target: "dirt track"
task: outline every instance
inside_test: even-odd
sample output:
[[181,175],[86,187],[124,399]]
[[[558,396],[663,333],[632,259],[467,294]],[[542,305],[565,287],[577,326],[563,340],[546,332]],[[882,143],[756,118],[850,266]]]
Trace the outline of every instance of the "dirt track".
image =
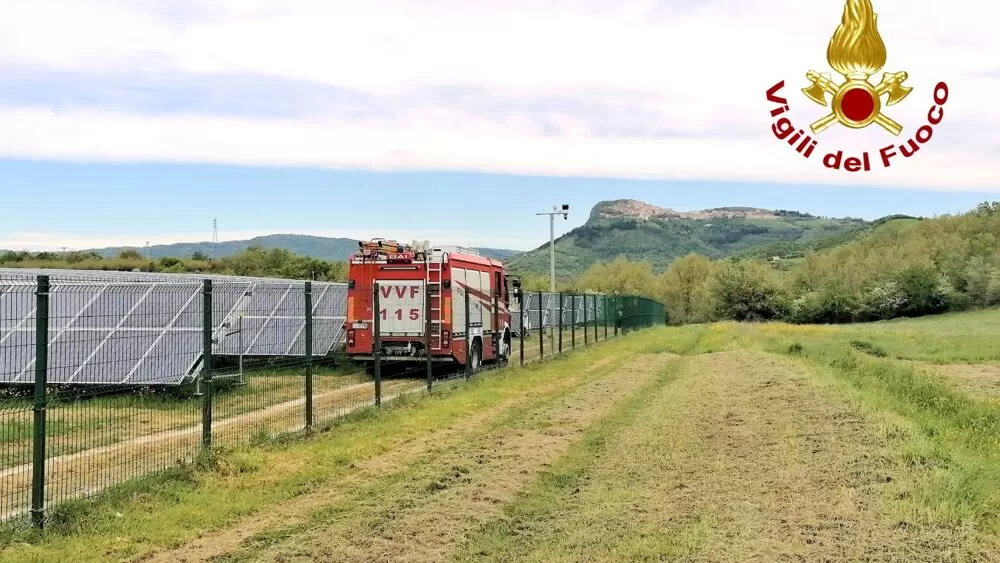
[[[180,429],[149,434],[113,444],[48,459],[46,463],[47,481],[46,504],[80,498],[127,480],[175,465],[179,460],[190,461],[201,448],[202,426],[198,424]],[[244,441],[250,429],[262,427],[274,435],[304,429],[305,398],[299,398],[245,414],[212,421],[213,441],[224,445]],[[327,420],[370,405],[374,403],[374,384],[368,381],[314,395],[314,412],[335,411]],[[0,471],[0,482],[4,482],[4,493],[0,500],[31,498],[31,464],[24,464]],[[422,383],[411,380],[389,380],[382,383],[383,400],[388,401],[404,393],[422,390]],[[27,506],[0,506],[0,521],[28,512]]]

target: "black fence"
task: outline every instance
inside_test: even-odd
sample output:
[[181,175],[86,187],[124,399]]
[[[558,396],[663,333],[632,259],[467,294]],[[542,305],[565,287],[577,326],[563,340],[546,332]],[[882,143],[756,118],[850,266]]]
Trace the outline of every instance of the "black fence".
[[[0,523],[43,526],[48,512],[63,502],[89,497],[111,486],[191,461],[208,450],[252,444],[286,434],[309,431],[354,411],[473,377],[484,371],[541,360],[665,321],[661,304],[633,296],[559,294],[546,302],[544,294],[517,295],[511,305],[510,339],[501,360],[491,363],[456,365],[429,357],[405,362],[385,354],[377,339],[370,364],[360,365],[344,356],[345,320],[329,300],[343,300],[346,294],[333,284],[269,280],[251,284],[245,279],[68,280],[40,276],[0,280]],[[473,316],[466,310],[464,335],[472,333]],[[378,311],[378,292],[373,289],[374,310]],[[433,334],[432,315],[426,315]]]

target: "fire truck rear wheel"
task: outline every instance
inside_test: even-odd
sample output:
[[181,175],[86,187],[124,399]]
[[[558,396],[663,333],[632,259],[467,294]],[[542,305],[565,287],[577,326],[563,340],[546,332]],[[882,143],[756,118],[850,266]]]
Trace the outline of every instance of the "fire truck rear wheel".
[[509,359],[511,352],[511,338],[508,332],[504,337],[501,344],[500,355],[499,359],[501,363],[506,363]]
[[477,339],[473,341],[473,343],[469,359],[471,366],[472,371],[480,369],[482,358],[481,341]]

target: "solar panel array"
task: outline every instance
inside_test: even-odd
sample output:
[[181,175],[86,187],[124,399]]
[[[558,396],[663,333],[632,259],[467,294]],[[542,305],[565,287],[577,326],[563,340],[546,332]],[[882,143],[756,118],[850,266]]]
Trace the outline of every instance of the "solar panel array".
[[[305,305],[304,282],[263,278],[211,275],[9,269],[0,268],[0,384],[28,384],[34,380],[36,276],[43,273],[51,279],[49,327],[49,382],[59,384],[177,385],[197,376],[202,365],[203,279],[212,279],[213,354],[255,356],[303,356],[305,352]],[[346,316],[347,284],[313,281],[313,354],[325,355],[343,341]],[[577,323],[594,319],[593,302],[578,295],[574,305],[567,294],[560,309],[557,294],[531,292],[524,295],[524,312],[512,311],[512,329],[538,330],[540,306],[543,326],[555,326],[561,315],[564,327],[571,324],[575,307]],[[597,319],[603,319],[603,300],[598,299]]]
[[[595,318],[593,300],[596,296],[588,295],[586,302],[586,311],[584,307],[584,300],[582,295],[577,295],[574,303],[571,295],[564,295],[562,308],[559,304],[559,294],[531,292],[524,294],[524,308],[523,315],[518,315],[516,310],[512,316],[512,329],[519,332],[522,322],[527,330],[539,330],[539,309],[541,304],[542,323],[544,327],[556,326],[561,315],[562,326],[570,326],[574,318],[572,310],[576,310],[575,319],[577,324],[583,323],[585,319],[591,323]],[[597,298],[597,320],[603,321],[603,299]]]
[[[203,279],[212,279],[213,354],[265,356],[300,356],[305,354],[305,304],[304,283],[263,278],[131,273],[82,272],[69,270],[47,270],[37,271],[0,269],[0,383],[32,383],[35,365],[36,275],[47,274],[51,281],[49,304],[49,382],[57,384],[176,385],[195,376],[201,366],[203,334]],[[347,284],[313,282],[313,354],[327,354],[343,337]]]

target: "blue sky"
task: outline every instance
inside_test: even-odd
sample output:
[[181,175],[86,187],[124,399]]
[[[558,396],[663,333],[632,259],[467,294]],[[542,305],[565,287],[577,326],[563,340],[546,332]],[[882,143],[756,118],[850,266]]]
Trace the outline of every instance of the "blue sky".
[[[598,200],[632,198],[680,210],[739,205],[796,209],[826,215],[874,218],[890,213],[929,215],[963,211],[985,199],[1000,199],[1000,111],[992,105],[1000,96],[1000,39],[982,0],[952,0],[946,10],[933,0],[872,0],[888,55],[883,72],[907,71],[911,95],[884,112],[904,126],[898,138],[874,126],[857,131],[838,126],[821,133],[818,157],[804,160],[772,133],[766,89],[783,79],[792,122],[803,129],[827,112],[801,95],[807,69],[830,73],[825,49],[846,5],[869,0],[631,0],[469,0],[330,2],[326,0],[44,0],[36,2],[0,0],[0,239],[0,248],[75,248],[198,240],[209,238],[212,217],[220,219],[220,238],[235,239],[279,231],[335,236],[425,238],[450,243],[528,248],[545,241],[547,224],[532,214],[566,200],[574,212],[559,230],[579,225]],[[943,120],[915,156],[866,173],[827,170],[820,161],[823,152],[841,148],[849,156],[905,141],[925,122],[939,80],[950,87]]]
[[218,219],[221,241],[272,233],[289,232],[327,236],[425,238],[447,243],[527,249],[547,240],[548,219],[533,215],[565,202],[571,205],[571,218],[557,221],[557,235],[583,223],[594,203],[606,199],[632,198],[681,211],[735,205],[801,210],[819,215],[875,218],[894,213],[928,216],[965,211],[987,199],[1000,199],[1000,193],[935,191],[791,184],[539,177],[476,173],[335,171],[318,169],[169,164],[82,164],[17,161],[0,161],[0,176],[11,189],[4,197],[5,211],[0,247],[69,248],[201,240],[210,240],[212,219]]

